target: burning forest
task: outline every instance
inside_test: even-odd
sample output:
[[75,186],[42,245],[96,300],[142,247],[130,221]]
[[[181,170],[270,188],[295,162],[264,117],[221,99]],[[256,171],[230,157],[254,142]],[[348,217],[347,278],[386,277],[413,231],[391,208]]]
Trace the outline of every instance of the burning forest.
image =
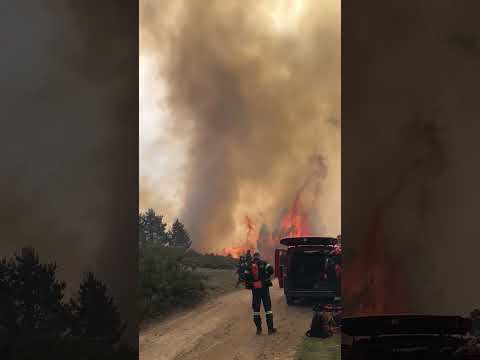
[[[140,209],[152,208],[182,219],[191,234],[193,248],[199,252],[228,254],[237,257],[248,248],[256,249],[269,258],[280,237],[315,234],[336,236],[340,232],[340,4],[337,0],[315,1],[221,1],[209,0],[198,2],[181,1],[157,7],[155,1],[145,0],[141,4],[140,60],[145,82],[141,102],[145,102],[142,126],[147,138],[142,146],[141,189]],[[168,195],[170,199],[164,199],[148,190],[154,188]],[[158,156],[165,153],[171,154],[168,159]]]
[[[237,258],[248,250],[257,250],[261,252],[265,258],[272,260],[274,249],[280,245],[280,239],[286,237],[295,237],[319,235],[314,229],[322,229],[318,225],[319,219],[315,217],[322,183],[328,173],[324,158],[320,155],[313,155],[310,160],[312,168],[303,183],[294,196],[293,200],[289,207],[282,210],[275,224],[268,225],[264,222],[260,224],[259,229],[255,235],[256,227],[251,217],[246,215],[244,220],[246,235],[245,241],[237,246],[224,248],[222,253]],[[260,222],[265,220],[260,217]]]

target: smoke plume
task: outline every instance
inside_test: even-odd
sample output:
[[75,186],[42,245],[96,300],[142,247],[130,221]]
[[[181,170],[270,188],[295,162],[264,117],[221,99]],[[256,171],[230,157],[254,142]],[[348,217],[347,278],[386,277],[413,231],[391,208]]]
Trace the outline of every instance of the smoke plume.
[[298,191],[312,172],[312,155],[324,156],[328,174],[306,202],[316,197],[312,218],[317,230],[323,226],[325,233],[335,236],[340,232],[340,3],[336,0],[318,1],[233,1],[217,0],[166,2],[142,0],[140,11],[140,53],[156,57],[159,64],[158,78],[153,79],[167,87],[167,103],[174,126],[171,136],[189,139],[181,217],[191,233],[196,248],[200,250],[219,250],[245,237],[244,216],[250,216],[258,231],[263,223],[274,225],[281,211],[292,204]]

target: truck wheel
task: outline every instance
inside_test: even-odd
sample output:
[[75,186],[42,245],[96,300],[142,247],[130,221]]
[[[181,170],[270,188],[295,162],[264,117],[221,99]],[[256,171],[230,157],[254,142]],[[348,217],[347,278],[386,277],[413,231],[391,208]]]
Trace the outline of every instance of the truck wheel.
[[293,305],[294,302],[294,298],[291,296],[286,296],[286,299],[287,305]]

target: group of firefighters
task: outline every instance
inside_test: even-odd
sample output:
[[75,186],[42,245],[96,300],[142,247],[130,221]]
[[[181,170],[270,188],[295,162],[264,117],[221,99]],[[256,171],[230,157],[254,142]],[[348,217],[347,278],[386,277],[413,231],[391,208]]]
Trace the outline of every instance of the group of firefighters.
[[262,259],[261,258],[259,253],[255,252],[252,257],[250,250],[243,256],[241,256],[237,268],[238,280],[236,286],[237,287],[242,283],[244,283],[246,288],[252,290],[252,298],[253,320],[256,327],[256,332],[259,336],[262,332],[262,321],[260,312],[262,303],[265,311],[266,321],[269,336],[277,331],[273,323],[273,314],[271,305],[271,301],[269,289],[272,285],[271,279],[274,273],[272,265]]

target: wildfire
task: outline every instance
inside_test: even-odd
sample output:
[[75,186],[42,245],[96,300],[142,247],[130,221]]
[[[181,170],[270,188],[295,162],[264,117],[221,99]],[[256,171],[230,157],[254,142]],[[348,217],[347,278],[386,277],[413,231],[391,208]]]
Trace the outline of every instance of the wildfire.
[[237,259],[242,255],[243,255],[247,252],[247,248],[243,246],[238,246],[234,247],[228,247],[223,249],[222,254],[222,255],[227,256],[232,256],[232,257]]
[[312,166],[312,170],[298,191],[291,207],[288,212],[283,218],[281,224],[280,236],[283,237],[289,236],[293,237],[308,236],[312,235],[311,223],[308,214],[304,209],[302,199],[303,194],[306,188],[314,182],[315,182],[315,186],[312,207],[315,207],[320,191],[320,181],[324,179],[327,175],[327,169],[324,157],[318,154],[314,154],[310,160]]
[[[267,260],[273,257],[274,250],[279,244],[280,239],[284,237],[297,237],[313,235],[311,222],[308,213],[305,209],[303,200],[305,191],[309,186],[314,185],[312,204],[312,209],[315,205],[320,191],[320,182],[327,176],[327,168],[323,156],[316,154],[310,158],[311,169],[295,195],[293,202],[286,212],[281,218],[279,223],[274,227],[272,233],[264,224],[259,230],[255,239],[254,234],[256,230],[252,218],[246,214],[244,219],[244,223],[246,231],[246,237],[244,243],[240,246],[229,247],[223,250],[223,255],[230,255],[237,258],[241,255],[245,253],[248,248],[254,251],[258,249]],[[309,199],[306,203],[310,203]]]
[[307,214],[303,211],[301,201],[301,191],[299,191],[290,210],[284,217],[282,220],[281,230],[282,236],[290,236],[294,237],[299,236],[306,236],[311,235],[311,228],[309,219]]
[[251,235],[255,228],[252,219],[246,214],[244,221],[246,228],[246,237],[244,245],[237,246],[224,248],[222,252],[225,257],[229,255],[235,258],[238,258],[246,253],[248,249],[254,252],[257,248],[257,241],[251,239]]

